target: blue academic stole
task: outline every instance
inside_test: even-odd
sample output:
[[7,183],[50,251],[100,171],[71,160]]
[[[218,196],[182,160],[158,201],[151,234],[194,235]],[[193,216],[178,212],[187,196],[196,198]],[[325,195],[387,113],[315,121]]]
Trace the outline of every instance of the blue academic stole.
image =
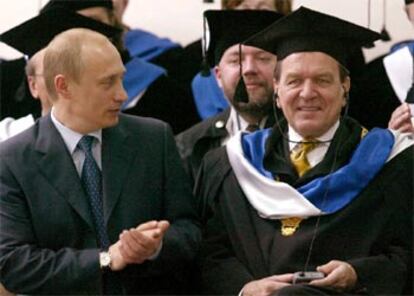
[[214,116],[228,108],[229,104],[223,93],[222,89],[219,87],[216,79],[214,73],[210,70],[210,76],[202,76],[200,72],[193,78],[191,86],[194,99],[197,110],[199,115],[203,120],[210,117]]
[[173,42],[167,38],[161,38],[151,33],[138,29],[129,30],[125,35],[124,40],[125,46],[129,52],[132,57],[138,57],[146,61],[150,61],[163,53],[168,50],[174,48],[181,46],[177,43]]
[[158,66],[144,61],[140,59],[135,57],[130,60],[125,66],[126,68],[126,72],[124,76],[123,83],[125,89],[128,95],[128,99],[123,104],[121,108],[124,110],[132,100],[134,100],[138,95],[152,84],[156,79],[162,75],[166,75],[166,70]]
[[[394,136],[389,130],[375,128],[366,135],[361,141],[357,147],[348,163],[331,174],[315,179],[304,185],[296,190],[324,214],[330,214],[340,210],[352,201],[368,184],[377,174],[385,164],[393,148],[394,142]],[[265,129],[254,133],[242,135],[242,147],[244,156],[255,169],[262,175],[273,180],[277,177],[263,167],[263,159],[265,152],[265,144],[271,133],[271,129]]]

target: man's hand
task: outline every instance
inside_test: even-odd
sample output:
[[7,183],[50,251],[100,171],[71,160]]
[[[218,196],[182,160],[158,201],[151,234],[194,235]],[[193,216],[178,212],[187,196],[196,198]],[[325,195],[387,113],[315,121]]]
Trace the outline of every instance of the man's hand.
[[406,103],[404,103],[394,110],[394,111],[388,124],[388,128],[400,131],[401,132],[409,132],[414,133],[414,126],[412,121],[411,120],[411,114],[409,105]]
[[248,283],[243,287],[242,294],[244,296],[269,296],[274,294],[275,292],[284,287],[290,285],[294,274],[289,274],[285,274],[272,276],[260,279],[261,280],[252,281]]
[[128,230],[123,231],[120,236],[120,244],[119,249],[123,258],[127,264],[140,264],[156,253],[160,245],[165,233],[169,227],[169,221],[151,221],[139,225],[138,227]]
[[111,267],[110,265],[111,270],[115,271],[119,271],[125,268],[127,264],[121,254],[120,249],[121,242],[119,241],[114,244],[110,246],[108,252],[110,253],[111,259]]
[[357,282],[357,275],[353,267],[348,263],[343,261],[333,260],[326,264],[318,267],[317,271],[323,272],[326,276],[324,279],[316,280],[310,282],[309,284],[314,286],[323,287],[328,287],[332,288],[341,292],[350,290],[354,288]]

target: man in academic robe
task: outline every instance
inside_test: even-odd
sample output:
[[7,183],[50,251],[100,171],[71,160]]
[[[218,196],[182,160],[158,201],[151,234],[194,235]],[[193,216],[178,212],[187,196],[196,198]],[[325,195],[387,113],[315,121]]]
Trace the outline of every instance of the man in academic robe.
[[[272,107],[273,95],[273,74],[277,60],[274,55],[258,48],[247,46],[242,46],[242,55],[239,57],[239,44],[248,37],[260,31],[281,17],[281,14],[270,11],[248,10],[208,10],[204,15],[208,23],[210,32],[210,41],[206,58],[210,67],[214,67],[215,75],[221,88],[219,92],[224,92],[226,99],[230,104],[230,108],[226,108],[223,112],[200,123],[176,136],[176,142],[186,170],[194,182],[203,157],[208,151],[224,145],[228,139],[240,130],[257,129],[273,126],[274,120]],[[234,100],[237,85],[240,78],[240,72],[248,85],[247,91],[251,99],[249,102],[239,102]]]
[[250,134],[240,133],[232,138],[225,147],[210,152],[203,160],[195,192],[203,201],[201,205],[204,225],[201,258],[203,292],[207,294],[274,295],[298,295],[393,294],[412,293],[413,173],[414,140],[407,135],[390,130],[375,129],[369,133],[353,119],[341,115],[342,108],[346,106],[351,82],[346,68],[347,54],[351,48],[367,45],[379,38],[379,34],[343,20],[302,7],[290,15],[276,22],[260,33],[252,37],[242,44],[262,48],[276,54],[278,58],[274,81],[277,106],[282,109],[286,120],[276,124],[274,128]]

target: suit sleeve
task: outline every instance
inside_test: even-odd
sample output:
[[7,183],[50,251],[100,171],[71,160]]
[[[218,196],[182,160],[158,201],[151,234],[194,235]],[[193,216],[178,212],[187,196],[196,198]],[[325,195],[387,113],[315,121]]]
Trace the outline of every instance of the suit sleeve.
[[98,249],[77,250],[69,248],[63,248],[56,251],[37,244],[31,216],[25,194],[16,177],[7,165],[7,157],[0,157],[0,164],[0,271],[0,282],[11,292],[22,294],[58,294],[62,293],[71,294],[84,290],[97,291],[100,284],[100,276],[98,256]]
[[188,177],[183,168],[175,143],[172,133],[169,127],[165,127],[162,134],[164,183],[163,190],[163,219],[170,221],[170,227],[167,231],[163,239],[163,245],[160,254],[155,260],[146,262],[148,268],[145,275],[151,274],[155,275],[162,273],[169,273],[178,280],[177,285],[188,280],[185,276],[193,266],[199,247],[201,236],[199,221],[199,217],[196,211],[196,201],[192,194]]

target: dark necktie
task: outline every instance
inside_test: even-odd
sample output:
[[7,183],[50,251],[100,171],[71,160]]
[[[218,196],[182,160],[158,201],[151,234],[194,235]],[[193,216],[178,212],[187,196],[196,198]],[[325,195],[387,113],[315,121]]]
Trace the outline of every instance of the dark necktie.
[[[85,153],[85,159],[82,170],[81,179],[82,184],[88,196],[90,206],[93,216],[99,247],[105,250],[109,248],[110,243],[106,229],[104,219],[103,209],[102,178],[101,172],[92,154],[92,145],[94,138],[93,136],[83,136],[77,145]],[[106,295],[117,295],[122,294],[122,289],[120,281],[115,273],[108,271],[103,276],[103,293]]]
[[92,136],[83,136],[77,145],[85,153],[85,160],[82,168],[81,179],[82,184],[88,196],[97,235],[99,246],[104,249],[108,248],[110,244],[104,221],[102,191],[102,179],[101,172],[94,158],[91,150],[94,137]]

